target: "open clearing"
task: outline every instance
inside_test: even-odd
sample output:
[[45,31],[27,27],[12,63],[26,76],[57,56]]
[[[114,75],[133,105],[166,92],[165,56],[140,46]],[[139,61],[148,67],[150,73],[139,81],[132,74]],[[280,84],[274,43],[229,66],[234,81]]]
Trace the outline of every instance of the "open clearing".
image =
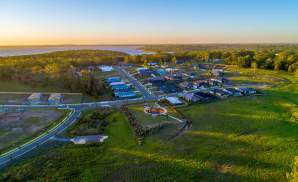
[[38,135],[38,134],[46,129],[54,122],[61,119],[64,115],[64,111],[60,111],[55,109],[32,109],[28,110],[25,110],[21,112],[17,112],[13,111],[12,112],[0,113],[0,152],[10,147],[23,143],[23,141],[27,140],[33,137]]

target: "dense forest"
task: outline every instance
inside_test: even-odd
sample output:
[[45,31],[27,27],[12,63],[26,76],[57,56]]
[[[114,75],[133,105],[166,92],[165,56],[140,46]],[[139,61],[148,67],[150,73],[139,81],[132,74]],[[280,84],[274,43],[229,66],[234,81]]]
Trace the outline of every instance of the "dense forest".
[[[165,55],[168,55],[168,59],[172,60],[171,56],[175,55],[176,59],[185,61],[200,62],[209,62],[215,59],[222,59],[226,64],[235,65],[246,68],[251,67],[264,69],[279,70],[284,70],[290,72],[295,72],[298,68],[298,45],[292,44],[294,45],[278,44],[273,45],[267,44],[255,44],[228,45],[209,44],[205,45],[167,45],[145,46],[144,49],[146,50],[155,51],[159,53],[166,52]],[[160,58],[161,62],[166,59],[161,59]],[[172,53],[173,50],[176,53]]]
[[123,60],[123,57],[127,55],[124,53],[110,51],[92,50],[78,50],[74,51],[62,51],[44,54],[20,56],[4,57],[0,57],[0,80],[14,80],[23,83],[33,85],[46,85],[55,84],[73,91],[86,93],[86,94],[95,96],[104,91],[102,80],[98,80],[93,76],[91,67],[100,64],[115,64]]

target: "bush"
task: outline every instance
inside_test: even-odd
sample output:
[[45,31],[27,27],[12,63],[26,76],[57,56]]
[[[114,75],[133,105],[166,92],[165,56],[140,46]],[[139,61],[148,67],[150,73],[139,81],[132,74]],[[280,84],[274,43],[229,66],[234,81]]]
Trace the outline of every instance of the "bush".
[[297,122],[298,124],[298,111],[294,112],[293,111],[291,118],[292,123],[293,122]]
[[292,182],[297,182],[298,180],[298,157],[297,155],[294,159],[294,162],[293,167],[291,172],[288,176],[289,180]]

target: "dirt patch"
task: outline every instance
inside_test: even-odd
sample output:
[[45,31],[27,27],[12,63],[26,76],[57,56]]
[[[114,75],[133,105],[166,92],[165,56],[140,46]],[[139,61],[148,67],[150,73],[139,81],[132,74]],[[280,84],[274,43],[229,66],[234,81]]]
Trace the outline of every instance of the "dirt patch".
[[1,127],[0,136],[0,151],[15,144],[36,134],[40,132],[44,129],[48,127],[52,122],[60,118],[64,114],[61,111],[53,109],[31,109],[33,110],[28,110],[21,112],[8,112],[0,114],[0,129]]

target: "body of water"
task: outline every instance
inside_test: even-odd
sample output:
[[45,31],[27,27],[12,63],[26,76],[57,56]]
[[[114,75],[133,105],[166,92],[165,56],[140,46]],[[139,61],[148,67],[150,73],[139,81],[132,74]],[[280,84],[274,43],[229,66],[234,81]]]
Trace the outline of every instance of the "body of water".
[[0,56],[4,57],[7,56],[11,56],[28,55],[46,53],[58,51],[73,50],[80,50],[84,49],[93,50],[108,50],[122,52],[126,53],[130,55],[132,55],[153,54],[153,52],[145,52],[142,50],[140,50],[141,46],[111,46],[93,45],[83,46],[34,46],[14,47],[0,47]]

